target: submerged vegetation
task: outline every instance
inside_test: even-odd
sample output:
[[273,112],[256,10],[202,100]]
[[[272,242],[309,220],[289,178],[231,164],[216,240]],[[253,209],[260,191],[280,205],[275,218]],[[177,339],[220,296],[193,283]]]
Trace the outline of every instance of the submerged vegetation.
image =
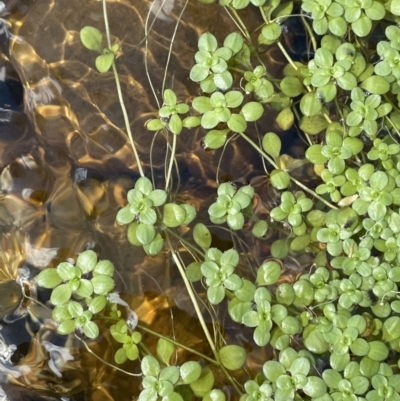
[[[304,0],[299,2],[272,0],[219,0],[239,29],[219,41],[210,31],[201,34],[189,78],[199,86],[201,94],[187,104],[170,89],[163,90],[163,100],[157,115],[147,123],[147,130],[165,133],[169,142],[165,188],[156,188],[150,171],[143,170],[125,109],[117,71],[119,46],[111,43],[107,19],[106,0],[103,0],[106,46],[101,31],[85,26],[80,33],[84,47],[99,53],[94,64],[101,73],[113,72],[128,134],[141,176],[127,194],[126,205],[116,215],[117,224],[126,225],[128,239],[132,246],[141,247],[151,257],[164,250],[170,254],[180,274],[208,343],[210,352],[205,354],[143,326],[133,311],[126,312],[126,304],[114,291],[114,265],[108,260],[99,261],[95,252],[88,250],[81,253],[74,264],[69,261],[44,270],[37,276],[38,285],[52,290],[53,317],[59,334],[78,333],[92,339],[99,337],[99,321],[108,322],[109,333],[120,346],[114,357],[115,366],[138,360],[133,371],[123,371],[143,378],[139,401],[186,401],[198,397],[206,401],[221,401],[240,397],[241,401],[294,400],[332,401],[400,401],[400,395],[400,144],[400,27],[400,1],[346,0]],[[253,212],[255,189],[250,185],[236,186],[229,182],[220,182],[215,201],[208,208],[209,220],[214,224],[226,227],[236,235],[246,224],[256,239],[275,233],[270,258],[261,262],[257,271],[238,269],[245,256],[239,249],[219,249],[213,246],[207,221],[192,223],[199,211],[189,204],[176,202],[172,179],[177,142],[197,127],[205,130],[204,145],[212,150],[228,146],[230,138],[237,137],[247,146],[253,147],[264,160],[271,190],[280,194],[267,219]],[[313,166],[314,178],[306,183],[291,175],[283,157],[280,133],[270,132],[257,123],[267,110],[275,112],[277,125],[285,132],[294,126],[307,143],[305,157]],[[270,356],[257,371],[243,370],[248,350],[236,344],[225,344],[223,326],[214,310],[223,302],[238,332],[245,326],[253,330],[254,349],[268,347]],[[305,27],[312,50],[306,63],[293,60],[281,41],[282,25],[289,18],[298,18]],[[288,63],[280,74],[271,72],[261,49],[278,47]],[[285,277],[287,259],[307,255],[311,262],[290,283]],[[248,27],[241,18],[247,13],[257,11],[262,22]],[[159,337],[156,350],[149,350],[143,334]],[[260,141],[246,131],[254,124],[264,133]],[[176,350],[181,348],[191,353],[189,360],[183,361],[176,357]],[[188,264],[180,256],[181,244],[193,256]],[[205,323],[204,308],[213,317],[213,327]],[[207,299],[206,305],[197,294],[205,288]]]

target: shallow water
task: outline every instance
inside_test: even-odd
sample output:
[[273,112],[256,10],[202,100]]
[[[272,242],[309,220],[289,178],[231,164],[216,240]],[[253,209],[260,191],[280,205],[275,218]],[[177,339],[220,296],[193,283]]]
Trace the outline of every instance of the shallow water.
[[[206,354],[210,352],[205,342],[180,278],[166,252],[152,259],[126,241],[126,228],[115,225],[116,212],[125,204],[125,195],[139,176],[131,148],[126,136],[112,73],[98,74],[94,68],[94,54],[80,45],[79,32],[84,25],[92,25],[103,31],[102,2],[92,0],[19,0],[5,4],[10,12],[1,23],[0,44],[3,54],[0,60],[0,227],[1,231],[0,290],[7,287],[7,295],[1,299],[0,319],[5,316],[0,334],[0,384],[9,400],[130,400],[139,393],[139,381],[103,364],[76,338],[56,335],[48,307],[49,291],[35,288],[32,279],[43,267],[52,266],[87,249],[94,249],[102,259],[112,260],[118,272],[117,290],[144,323],[168,335],[175,334],[177,340]],[[146,172],[150,173],[150,152],[157,184],[163,187],[166,140],[160,134],[152,143],[154,134],[144,128],[145,121],[154,116],[157,107],[145,69],[147,59],[151,83],[160,102],[170,40],[185,1],[169,0],[156,18],[158,2],[150,15],[150,30],[147,49],[143,40],[146,20],[151,5],[151,1],[107,1],[111,32],[123,49],[117,63],[132,129]],[[222,151],[208,152],[202,146],[203,131],[193,131],[181,133],[177,154],[178,173],[173,174],[179,197],[201,210],[200,218],[205,218],[206,208],[215,198],[216,178],[254,184],[259,192],[258,211],[267,213],[271,196],[266,189],[263,166],[258,156],[238,140],[231,141],[220,161]],[[199,35],[208,29],[223,38],[225,31],[234,29],[228,15],[219,6],[213,5],[207,7],[190,0],[176,35],[165,83],[184,100],[198,93],[198,87],[187,79]],[[255,243],[251,238],[247,244],[248,264],[243,266],[244,271],[257,264],[256,257],[263,258],[269,253],[268,241]],[[113,363],[113,341],[107,336],[90,342],[90,349],[108,362]],[[211,228],[220,246],[232,247],[231,233]],[[258,354],[249,359],[249,366],[256,365],[266,356]],[[234,339],[249,348],[247,332]],[[270,119],[264,121],[264,131],[276,128]],[[228,323],[225,328],[227,341],[235,334]],[[293,156],[301,146],[295,141],[291,146]],[[125,366],[137,372],[137,363]],[[26,296],[21,303],[21,287]],[[279,64],[270,53],[271,63]]]

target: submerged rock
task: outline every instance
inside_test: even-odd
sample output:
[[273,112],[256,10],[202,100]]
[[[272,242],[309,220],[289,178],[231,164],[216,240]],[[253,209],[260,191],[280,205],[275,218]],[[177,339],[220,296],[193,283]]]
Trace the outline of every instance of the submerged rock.
[[0,320],[2,320],[7,316],[13,313],[18,307],[23,297],[22,288],[15,280],[10,280],[0,283]]

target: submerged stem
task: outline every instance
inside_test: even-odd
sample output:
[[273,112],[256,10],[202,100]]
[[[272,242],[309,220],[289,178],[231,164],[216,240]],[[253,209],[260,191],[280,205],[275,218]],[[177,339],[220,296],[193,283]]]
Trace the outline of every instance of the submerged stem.
[[173,134],[172,146],[168,169],[167,174],[165,187],[165,191],[168,191],[169,184],[171,177],[172,169],[174,161],[176,149],[177,135]]
[[[332,209],[337,209],[339,208],[335,206],[313,191],[296,179],[289,175],[291,181],[295,183],[305,191],[307,192],[322,202],[327,206]],[[277,169],[279,169],[278,165],[274,162],[270,156],[269,156],[244,133],[238,133],[252,146],[268,161]]]
[[174,340],[167,336],[165,336],[148,328],[141,325],[137,325],[137,328],[143,331],[165,340],[179,347],[197,355],[210,362],[214,364],[218,365],[218,362],[214,359],[208,357],[200,352],[197,351],[178,342]]
[[[141,164],[140,158],[135,145],[132,134],[129,120],[122,93],[120,82],[118,74],[115,63],[115,61],[112,66],[118,95],[120,105],[123,115],[126,129],[136,160],[140,175],[144,178],[144,173]],[[107,13],[106,0],[103,0],[103,11],[105,26],[107,41],[109,48],[111,48],[111,40],[108,19]]]
[[213,340],[203,317],[197,301],[196,296],[190,283],[186,276],[185,271],[173,247],[168,233],[165,233],[168,244],[172,254],[172,257],[176,264],[183,280],[186,288],[190,297],[197,316],[201,325],[208,342],[212,350],[216,360],[217,360],[219,364],[219,356],[217,351],[216,346]]

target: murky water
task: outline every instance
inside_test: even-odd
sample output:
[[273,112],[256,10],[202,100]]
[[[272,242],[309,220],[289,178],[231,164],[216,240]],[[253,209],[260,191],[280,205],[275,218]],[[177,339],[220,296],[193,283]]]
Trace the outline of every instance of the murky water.
[[[80,45],[79,32],[84,25],[92,25],[103,31],[102,2],[93,0],[18,0],[5,2],[5,9],[0,9],[5,20],[0,20],[0,47],[3,53],[0,59],[0,219],[1,241],[0,266],[0,320],[0,384],[9,400],[131,400],[139,391],[138,379],[123,374],[102,363],[76,338],[56,335],[48,307],[49,292],[32,286],[32,278],[45,266],[54,266],[86,249],[94,249],[101,258],[111,260],[118,269],[117,289],[143,322],[168,335],[174,330],[177,340],[204,353],[209,353],[186,292],[180,290],[182,282],[166,252],[152,259],[126,242],[126,229],[115,224],[116,213],[125,202],[125,195],[139,175],[125,131],[112,73],[98,74],[94,68],[94,54]],[[160,101],[171,36],[184,4],[182,0],[169,0],[155,20],[155,13],[150,14],[151,29],[146,48],[144,40],[144,29],[151,2],[146,0],[107,1],[112,35],[122,45],[122,54],[117,63],[132,129],[146,172],[150,173],[150,150],[154,136],[144,128],[145,121],[155,116],[156,104],[145,69],[146,57],[152,85]],[[258,211],[268,213],[266,202],[271,196],[266,189],[262,163],[255,153],[238,140],[231,141],[220,161],[222,151],[208,152],[202,146],[203,131],[182,132],[177,153],[180,180],[179,195],[201,210],[200,217],[205,219],[206,207],[215,197],[217,166],[220,179],[252,183],[259,188]],[[164,83],[185,100],[198,93],[198,87],[187,79],[199,35],[208,29],[221,37],[234,28],[227,14],[219,6],[213,5],[207,7],[190,0],[176,35]],[[152,162],[157,184],[163,187],[166,139],[159,134],[152,147]],[[90,349],[108,362],[113,362],[113,341],[106,336],[90,343]],[[256,256],[265,257],[268,253],[268,243],[247,243],[248,264],[256,264]],[[221,246],[232,247],[230,233],[213,229]],[[270,120],[265,120],[265,132],[276,128]],[[234,340],[247,343],[245,331]],[[234,334],[227,325],[227,339]],[[137,364],[131,364],[127,369],[137,370]]]

